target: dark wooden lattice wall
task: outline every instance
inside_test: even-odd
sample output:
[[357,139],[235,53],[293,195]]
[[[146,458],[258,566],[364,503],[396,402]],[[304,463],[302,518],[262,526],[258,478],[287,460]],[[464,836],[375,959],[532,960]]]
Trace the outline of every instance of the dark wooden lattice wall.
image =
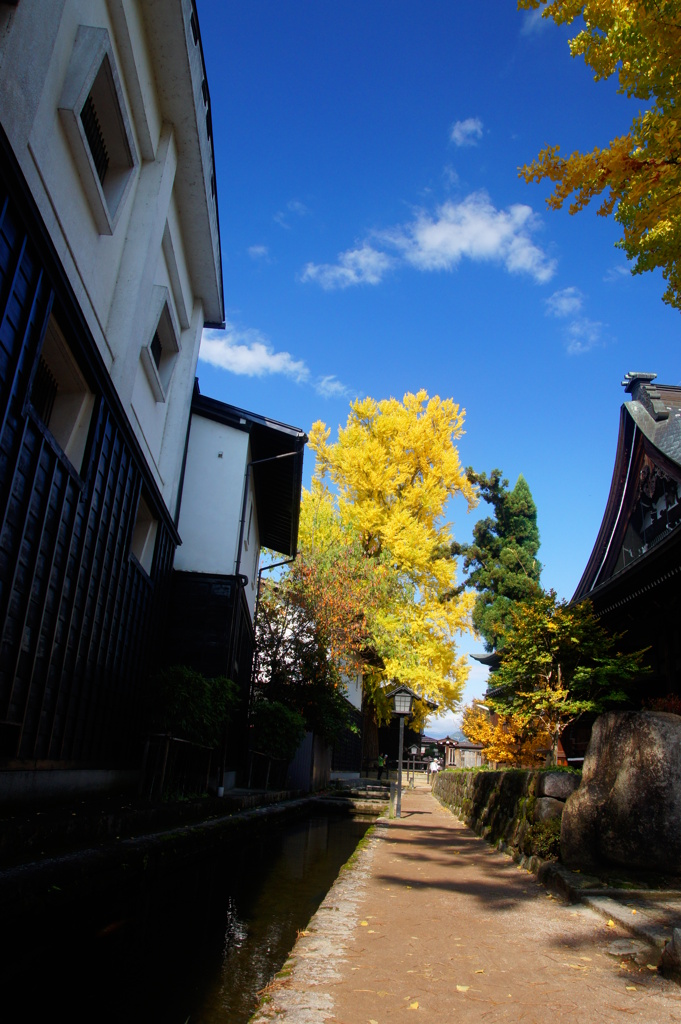
[[[111,766],[136,765],[140,750],[141,694],[163,607],[163,590],[172,566],[176,540],[173,524],[155,489],[70,290],[22,182],[7,171],[6,152],[0,147],[0,346],[0,764],[17,766],[27,762]],[[96,399],[82,468],[77,473],[31,405],[31,383],[49,315],[55,316]],[[142,489],[159,520],[153,563],[148,575],[129,552],[132,532]]]

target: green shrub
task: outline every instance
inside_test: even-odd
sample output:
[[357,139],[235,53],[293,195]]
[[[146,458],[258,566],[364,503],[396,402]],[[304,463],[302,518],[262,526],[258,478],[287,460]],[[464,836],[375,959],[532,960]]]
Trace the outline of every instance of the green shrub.
[[306,729],[304,717],[299,713],[287,707],[282,703],[261,698],[254,705],[251,715],[251,745],[253,750],[277,758],[289,760],[293,757],[305,734]]
[[533,823],[527,830],[523,838],[522,849],[527,856],[535,855],[545,860],[554,860],[560,857],[560,843],[561,819],[557,817],[545,821]]
[[225,676],[209,678],[186,666],[174,665],[161,671],[152,679],[150,688],[151,718],[155,729],[207,747],[215,747],[220,743],[233,708],[239,702],[237,685]]

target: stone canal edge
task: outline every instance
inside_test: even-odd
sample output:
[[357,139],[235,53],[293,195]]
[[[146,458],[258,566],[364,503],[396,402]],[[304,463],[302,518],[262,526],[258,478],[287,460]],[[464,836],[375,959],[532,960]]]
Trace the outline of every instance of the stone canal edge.
[[384,815],[378,818],[340,873],[304,931],[299,932],[297,940],[282,969],[261,993],[258,1007],[248,1024],[268,1024],[273,1020],[288,1024],[318,1024],[333,1013],[332,986],[340,981],[350,941],[357,928],[358,908],[366,892],[377,847],[388,835],[388,818]]

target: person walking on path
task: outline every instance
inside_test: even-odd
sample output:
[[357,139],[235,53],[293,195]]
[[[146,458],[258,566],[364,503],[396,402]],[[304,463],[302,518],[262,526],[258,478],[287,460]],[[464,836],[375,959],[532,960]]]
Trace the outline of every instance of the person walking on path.
[[393,1024],[397,1022],[439,1021],[445,1024],[544,1024],[554,1018],[602,1024],[681,1022],[681,988],[656,973],[659,951],[642,943],[634,956],[619,951],[631,947],[630,935],[585,906],[566,904],[549,894],[531,875],[482,840],[438,803],[427,787],[404,792],[402,818],[382,822],[352,868],[339,877],[295,947],[282,980],[267,987],[268,1000],[254,1016],[252,1024]]

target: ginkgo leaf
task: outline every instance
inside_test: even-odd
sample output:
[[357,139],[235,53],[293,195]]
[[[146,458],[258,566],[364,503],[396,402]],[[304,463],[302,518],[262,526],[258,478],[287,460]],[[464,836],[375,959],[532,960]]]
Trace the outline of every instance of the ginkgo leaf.
[[465,992],[469,990],[469,986],[467,985],[461,985],[457,984],[455,989],[459,992]]
[[411,1003],[410,1002],[409,1009],[414,1010],[418,1009],[420,1004],[416,1001],[415,1001]]

